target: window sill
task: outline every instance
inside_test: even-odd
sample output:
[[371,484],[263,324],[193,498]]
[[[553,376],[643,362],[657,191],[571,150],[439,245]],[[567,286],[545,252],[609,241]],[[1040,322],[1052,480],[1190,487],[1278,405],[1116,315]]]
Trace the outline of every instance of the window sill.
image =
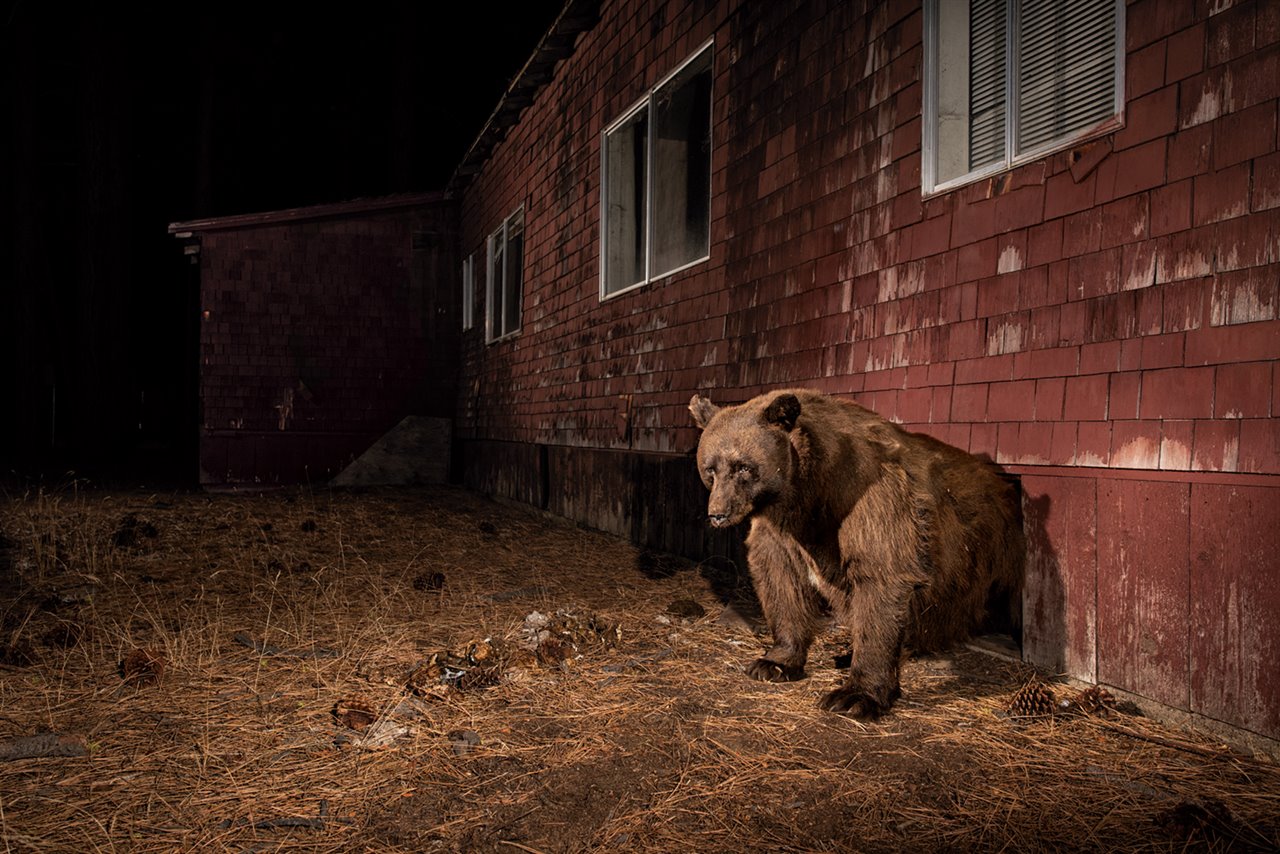
[[922,199],[929,199],[944,195],[954,191],[1043,159],[1095,139],[1112,134],[1125,126],[1124,115],[1122,111],[1119,115],[1111,117],[1096,125],[1050,143],[1019,156],[1006,164],[1002,163],[979,170],[938,185],[930,190],[921,189]]
[[519,336],[522,330],[517,328],[516,330],[506,333],[498,337],[490,339],[486,339],[486,345],[491,345],[503,343],[511,340]]
[[609,293],[600,292],[599,301],[604,302],[619,297],[678,274],[710,260],[710,253],[661,274],[635,283]]

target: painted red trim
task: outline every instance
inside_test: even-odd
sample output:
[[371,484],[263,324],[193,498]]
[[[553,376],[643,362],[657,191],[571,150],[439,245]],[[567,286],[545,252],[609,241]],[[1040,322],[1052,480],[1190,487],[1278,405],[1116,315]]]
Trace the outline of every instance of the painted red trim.
[[437,203],[445,200],[442,192],[431,192],[399,195],[357,200],[256,213],[233,215],[170,223],[167,230],[172,235],[184,237],[190,233],[216,231],[272,224],[296,222],[382,212]]
[[1033,466],[1012,464],[1000,466],[1012,474],[1032,476],[1086,478],[1107,480],[1145,481],[1216,485],[1280,487],[1280,475],[1172,470],[1123,469],[1099,467]]

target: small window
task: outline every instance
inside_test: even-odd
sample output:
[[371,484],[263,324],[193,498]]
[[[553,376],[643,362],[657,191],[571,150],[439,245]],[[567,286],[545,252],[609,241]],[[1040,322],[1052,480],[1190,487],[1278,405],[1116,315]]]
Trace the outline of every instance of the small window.
[[709,44],[648,93],[645,99],[605,131],[602,148],[603,156],[602,206],[603,212],[601,298],[608,297],[705,259],[709,254],[712,50]]
[[475,270],[475,258],[473,254],[464,259],[462,270],[462,328],[466,331],[474,327],[475,282],[474,274]]
[[925,193],[940,191],[989,175],[1074,143],[1087,136],[1110,131],[1119,125],[1123,109],[1123,0],[926,0],[925,98],[926,102],[923,183]]
[[486,295],[487,309],[487,340],[491,342],[515,333],[520,327],[522,286],[523,282],[523,207],[510,215],[487,240],[488,262]]

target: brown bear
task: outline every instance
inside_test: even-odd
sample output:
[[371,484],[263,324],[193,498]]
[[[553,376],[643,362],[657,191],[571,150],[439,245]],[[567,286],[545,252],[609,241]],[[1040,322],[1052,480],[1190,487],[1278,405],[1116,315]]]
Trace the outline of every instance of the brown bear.
[[861,406],[813,391],[796,389],[767,393],[738,406],[721,407],[696,394],[688,407],[702,433],[696,454],[700,475],[709,490],[708,522],[722,528],[750,519],[746,542],[750,574],[774,639],[774,646],[747,667],[748,676],[764,681],[790,681],[804,677],[808,653],[826,603],[851,633],[851,665],[847,681],[821,698],[821,708],[860,717],[878,717],[897,699],[902,651],[928,652],[942,649],[968,636],[982,622],[990,602],[1006,601],[1013,623],[1019,624],[1025,549],[1018,492],[993,464],[925,435],[908,432]]

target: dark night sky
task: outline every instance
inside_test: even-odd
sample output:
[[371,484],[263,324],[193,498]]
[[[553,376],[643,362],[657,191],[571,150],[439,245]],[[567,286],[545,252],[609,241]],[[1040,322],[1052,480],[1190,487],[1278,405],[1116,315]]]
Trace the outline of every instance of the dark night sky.
[[27,472],[70,467],[105,470],[149,462],[141,457],[182,459],[195,433],[190,279],[175,241],[165,234],[168,222],[412,191],[442,189],[502,93],[560,10],[559,0],[495,7],[380,0],[332,8],[300,3],[100,4],[21,0],[0,6],[0,107],[5,119],[0,145],[0,396],[0,464]]

